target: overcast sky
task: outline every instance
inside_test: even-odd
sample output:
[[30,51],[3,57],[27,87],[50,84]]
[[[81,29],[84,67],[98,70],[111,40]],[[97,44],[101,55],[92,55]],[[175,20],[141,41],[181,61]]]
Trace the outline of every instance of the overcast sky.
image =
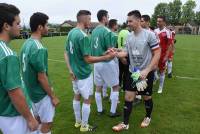
[[[109,13],[110,18],[114,18],[118,20],[121,23],[125,21],[126,20],[126,16],[129,11],[137,9],[141,11],[142,14],[147,14],[152,15],[154,11],[154,8],[158,3],[163,2],[169,2],[173,0],[0,0],[0,2],[4,2],[13,4],[17,6],[21,11],[20,15],[22,20],[22,24],[24,23],[28,24],[30,16],[35,12],[43,12],[47,14],[50,17],[49,22],[52,23],[56,23],[60,24],[66,20],[76,20],[76,13],[81,9],[86,9],[91,11],[92,15],[92,21],[97,21],[96,16],[97,11],[100,9],[105,9],[110,12]],[[200,0],[196,0],[197,6],[198,7],[194,10],[200,10]],[[183,4],[184,3],[188,0],[182,0]]]

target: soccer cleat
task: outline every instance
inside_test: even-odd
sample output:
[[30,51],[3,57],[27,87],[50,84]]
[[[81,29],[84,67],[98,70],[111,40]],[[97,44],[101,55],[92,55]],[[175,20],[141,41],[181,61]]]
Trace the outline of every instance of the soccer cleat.
[[76,127],[74,128],[78,128],[82,125],[80,124],[82,123],[76,122],[74,126]]
[[141,128],[145,128],[149,126],[151,119],[152,118],[146,117],[145,117],[141,124]]
[[119,117],[121,114],[117,112],[115,113],[110,112],[110,115],[108,115],[112,118]]
[[97,112],[97,115],[101,116],[101,115],[105,114],[105,110],[104,109],[100,112]]
[[112,130],[116,132],[119,132],[123,130],[128,130],[129,129],[129,125],[125,125],[123,122],[117,125],[112,127]]
[[163,89],[162,89],[160,86],[157,92],[157,93],[161,94]]
[[169,73],[168,76],[168,78],[172,78],[172,73]]
[[80,130],[82,132],[89,132],[93,131],[98,127],[96,126],[92,126],[88,124],[86,125],[81,125]]

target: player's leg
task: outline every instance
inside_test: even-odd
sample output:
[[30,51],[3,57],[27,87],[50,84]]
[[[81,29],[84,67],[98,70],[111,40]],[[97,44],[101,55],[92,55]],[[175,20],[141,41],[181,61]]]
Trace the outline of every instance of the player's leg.
[[133,105],[132,105],[136,95],[136,90],[137,90],[133,84],[132,78],[131,77],[131,73],[129,72],[130,73],[126,76],[126,80],[124,84],[125,92],[125,99],[123,113],[123,122],[117,125],[112,128],[114,131],[118,131],[127,130],[129,127],[129,121],[130,115],[132,112]]
[[120,116],[120,114],[116,112],[117,107],[119,98],[119,71],[118,66],[114,60],[113,60],[109,62],[104,64],[102,75],[104,81],[106,82],[108,86],[112,87],[112,89],[110,97],[111,102],[110,117],[116,117]]
[[73,86],[74,96],[73,103],[73,107],[75,118],[75,125],[73,125],[77,128],[79,128],[81,125],[81,120],[82,122],[81,115],[81,106],[80,101],[81,97],[80,92],[78,88],[78,81],[74,81],[72,82]]
[[104,63],[95,63],[94,66],[94,82],[96,86],[95,97],[96,104],[97,106],[97,111],[98,115],[100,115],[104,113],[102,103],[102,98],[101,91],[102,93],[103,84],[105,83],[102,78],[101,74],[102,68],[102,64]]
[[[165,76],[166,63],[163,59],[164,57],[162,56],[159,62],[159,67],[160,77],[160,81],[159,86],[158,93],[162,93],[164,84]],[[163,57],[163,58],[162,58],[162,57]]]
[[93,131],[96,127],[89,125],[88,121],[89,119],[91,108],[90,110],[91,102],[91,98],[93,94],[93,78],[91,74],[89,77],[83,80],[80,80],[78,84],[79,90],[80,88],[81,95],[83,98],[82,113],[82,119],[80,131],[82,132]]
[[149,73],[147,77],[148,81],[147,82],[148,86],[147,87],[144,91],[143,93],[144,97],[143,95],[145,106],[146,114],[143,121],[142,120],[141,126],[142,128],[150,126],[149,125],[151,120],[151,116],[153,108],[152,92],[153,86],[154,77],[154,73],[153,71]]
[[108,95],[107,91],[108,87],[106,83],[104,83],[102,91],[102,94],[103,98],[107,98],[108,96]]

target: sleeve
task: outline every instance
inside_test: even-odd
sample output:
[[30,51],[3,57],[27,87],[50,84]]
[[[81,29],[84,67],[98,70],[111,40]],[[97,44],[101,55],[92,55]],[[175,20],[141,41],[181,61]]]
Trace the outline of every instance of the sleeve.
[[105,33],[104,38],[105,46],[106,50],[109,48],[113,47],[112,42],[112,32],[109,31]]
[[123,50],[127,52],[128,52],[129,48],[128,36],[127,38],[124,45],[125,46]]
[[11,55],[12,56],[8,56],[3,59],[2,60],[0,64],[1,69],[0,70],[0,77],[2,85],[7,91],[12,90],[17,88],[21,88],[21,83],[20,68],[20,64],[19,60],[17,56]]
[[80,48],[81,52],[83,56],[91,55],[91,50],[90,41],[88,37],[86,36],[80,40],[80,45],[81,43]]
[[48,57],[47,50],[45,49],[38,49],[31,55],[30,60],[30,62],[34,69],[38,72],[45,72],[48,70],[46,70]]
[[149,32],[149,34],[148,43],[151,49],[154,50],[160,47],[159,46],[158,40],[155,33],[153,32]]

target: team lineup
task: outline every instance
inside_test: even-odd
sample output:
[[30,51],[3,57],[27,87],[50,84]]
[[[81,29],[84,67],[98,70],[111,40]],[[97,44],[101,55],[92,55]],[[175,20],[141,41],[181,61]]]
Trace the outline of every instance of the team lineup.
[[[89,35],[87,32],[91,25],[91,12],[87,10],[79,10],[76,16],[77,20],[77,26],[68,33],[65,45],[64,56],[67,68],[70,74],[74,95],[72,102],[75,119],[73,126],[83,132],[95,131],[98,126],[89,124],[92,96],[95,96],[96,108],[96,116],[101,116],[108,112],[110,119],[122,116],[122,121],[113,125],[112,130],[118,132],[129,129],[129,119],[131,114],[134,109],[133,104],[144,99],[145,114],[141,123],[141,128],[145,128],[150,125],[153,108],[153,100],[152,96],[154,83],[158,80],[159,86],[157,93],[161,94],[164,90],[164,85],[166,69],[168,77],[172,79],[172,64],[174,52],[175,34],[174,30],[166,28],[166,20],[165,16],[157,16],[157,28],[153,29],[150,25],[150,19],[149,15],[141,15],[140,11],[136,10],[130,11],[127,15],[127,21],[118,33],[118,25],[116,19],[109,19],[109,12],[105,10],[98,10],[97,17],[99,23]],[[60,102],[53,90],[53,86],[48,76],[48,51],[41,40],[43,36],[48,35],[48,22],[49,18],[46,14],[39,12],[34,13],[30,18],[31,37],[23,43],[19,56],[9,47],[9,42],[14,38],[20,36],[20,10],[14,5],[4,3],[0,3],[0,98],[0,130],[5,134],[51,134],[52,125],[55,114],[55,108]],[[106,110],[102,103],[104,98],[109,98],[110,104],[110,109]],[[124,100],[119,100],[120,90],[124,91]],[[122,114],[118,110],[118,104],[123,102]],[[108,96],[107,88],[110,88],[110,96]]]

